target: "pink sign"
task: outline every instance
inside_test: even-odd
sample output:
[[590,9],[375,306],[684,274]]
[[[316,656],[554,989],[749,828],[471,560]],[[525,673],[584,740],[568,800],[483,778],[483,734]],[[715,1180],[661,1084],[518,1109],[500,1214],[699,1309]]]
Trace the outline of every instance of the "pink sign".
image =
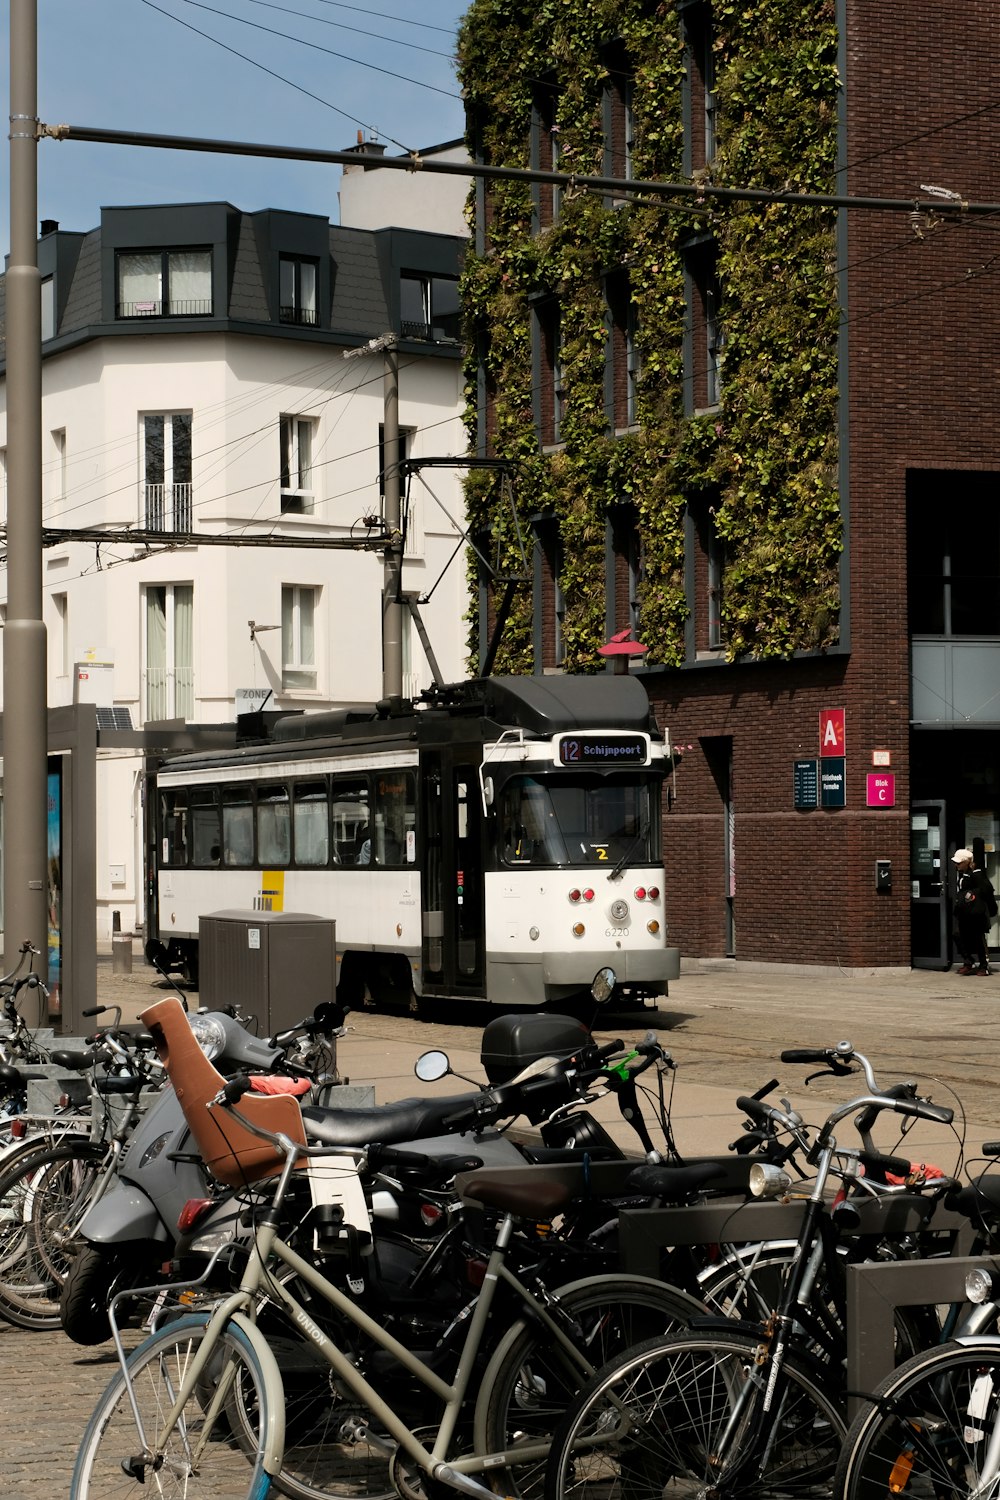
[[867,778],[867,794],[866,801],[868,807],[891,807],[895,805],[895,778],[894,773],[868,773]]

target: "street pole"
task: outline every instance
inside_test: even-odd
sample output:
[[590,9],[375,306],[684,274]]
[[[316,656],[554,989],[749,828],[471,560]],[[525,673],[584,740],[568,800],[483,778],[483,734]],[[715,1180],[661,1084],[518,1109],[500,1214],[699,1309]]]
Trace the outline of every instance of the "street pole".
[[403,605],[402,598],[402,530],[401,507],[398,369],[398,357],[395,340],[384,346],[384,410],[383,414],[384,520],[389,539],[384,550],[383,589],[383,697],[403,696],[402,652]]
[[[27,939],[40,952],[35,969],[47,978],[47,752],[46,635],[42,615],[41,435],[41,311],[36,232],[37,198],[37,0],[10,0],[10,254],[6,276],[7,506],[7,615],[3,636],[4,966],[12,969],[18,950]],[[38,1025],[43,1015],[30,1016],[25,1006],[25,1019]],[[41,999],[27,1002],[41,1011]],[[38,990],[23,991],[37,998]]]

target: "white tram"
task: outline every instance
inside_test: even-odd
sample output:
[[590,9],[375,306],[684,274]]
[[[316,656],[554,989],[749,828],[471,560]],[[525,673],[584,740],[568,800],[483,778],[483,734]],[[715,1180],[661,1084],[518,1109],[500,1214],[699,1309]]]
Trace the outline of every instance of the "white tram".
[[619,997],[638,1001],[663,994],[680,967],[678,950],[667,947],[661,836],[661,793],[672,762],[640,681],[622,676],[484,678],[426,694],[416,703],[390,701],[374,708],[284,716],[268,740],[232,750],[187,754],[166,762],[157,775],[155,800],[156,930],[173,963],[197,977],[199,917],[223,910],[271,910],[334,917],[340,1000],[357,1006],[367,988],[374,1002],[417,1005],[422,998],[485,1001],[507,1008],[569,1003],[588,989],[597,969],[610,964],[619,979]]

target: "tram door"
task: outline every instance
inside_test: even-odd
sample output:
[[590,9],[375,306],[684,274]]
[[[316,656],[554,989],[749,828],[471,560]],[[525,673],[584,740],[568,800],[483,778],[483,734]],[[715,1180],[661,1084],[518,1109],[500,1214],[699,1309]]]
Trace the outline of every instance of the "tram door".
[[423,970],[425,990],[484,996],[483,820],[477,764],[465,762],[447,751],[424,755],[422,783],[424,842],[424,869],[421,885],[423,908]]

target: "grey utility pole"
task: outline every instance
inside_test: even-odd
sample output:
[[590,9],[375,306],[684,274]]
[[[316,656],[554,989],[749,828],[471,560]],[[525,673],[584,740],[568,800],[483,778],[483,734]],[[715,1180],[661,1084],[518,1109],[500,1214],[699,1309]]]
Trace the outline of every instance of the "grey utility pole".
[[404,604],[402,596],[402,530],[397,335],[388,331],[362,346],[344,352],[344,358],[355,358],[382,352],[384,362],[383,387],[384,408],[383,413],[382,476],[384,509],[383,522],[387,536],[383,554],[382,623],[383,697],[402,696],[403,687],[402,656],[402,627]]
[[[41,421],[41,306],[37,254],[37,0],[10,0],[10,254],[6,278],[7,503],[7,615],[3,638],[4,869],[3,873],[5,965],[11,969],[22,943],[29,940],[40,954],[35,970],[47,977],[47,747],[46,636],[42,613]],[[29,1024],[45,1018],[25,1014]]]

